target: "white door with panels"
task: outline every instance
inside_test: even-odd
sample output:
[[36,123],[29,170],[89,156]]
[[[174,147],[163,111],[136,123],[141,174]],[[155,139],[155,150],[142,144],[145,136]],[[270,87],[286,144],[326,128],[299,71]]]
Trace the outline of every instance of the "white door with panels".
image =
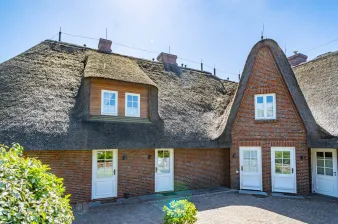
[[93,150],[92,165],[92,199],[104,198],[117,197],[117,170],[118,152],[117,148],[112,150]]
[[155,192],[173,191],[174,189],[174,150],[172,149],[155,149]]
[[338,197],[337,172],[337,149],[312,149],[312,170],[313,192],[330,196]]
[[271,147],[271,164],[272,186],[272,191],[274,192],[293,193],[297,193],[296,176],[295,147]]
[[261,148],[259,147],[240,147],[240,189],[253,190],[257,190],[262,191],[262,169]]

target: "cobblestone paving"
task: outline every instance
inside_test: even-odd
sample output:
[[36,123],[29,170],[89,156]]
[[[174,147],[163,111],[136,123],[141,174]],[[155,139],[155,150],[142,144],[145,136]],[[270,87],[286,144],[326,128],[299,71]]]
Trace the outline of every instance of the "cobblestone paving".
[[[198,210],[198,223],[208,223],[212,224],[217,223],[311,223],[322,224],[338,223],[338,205],[337,200],[327,199],[320,197],[313,197],[305,199],[290,199],[274,197],[260,198],[250,195],[243,195],[231,192],[222,192],[222,193],[193,196],[189,200],[195,203]],[[129,205],[111,206],[104,206],[91,208],[87,214],[81,215],[76,215],[75,223],[134,223],[138,224],[147,223],[162,223],[163,217],[162,207],[169,201],[155,201]]]

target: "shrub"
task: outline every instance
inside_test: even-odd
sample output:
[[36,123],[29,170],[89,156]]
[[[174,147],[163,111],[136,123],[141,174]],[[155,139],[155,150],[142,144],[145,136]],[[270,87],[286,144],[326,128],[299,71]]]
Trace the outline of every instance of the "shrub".
[[173,201],[169,203],[169,207],[165,206],[164,207],[164,223],[167,224],[191,224],[196,222],[197,220],[197,212],[196,208],[194,204],[185,199],[183,200]]
[[31,158],[26,158],[22,157],[23,147],[18,144],[14,144],[11,148],[0,144],[0,223],[71,223],[74,218],[69,201],[69,195],[64,195],[65,189],[63,185],[63,180],[46,171],[51,170],[47,165],[43,165],[41,161]]

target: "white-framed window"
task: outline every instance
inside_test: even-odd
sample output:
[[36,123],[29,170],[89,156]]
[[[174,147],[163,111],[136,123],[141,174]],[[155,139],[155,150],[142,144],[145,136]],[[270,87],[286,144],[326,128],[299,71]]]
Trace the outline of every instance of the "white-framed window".
[[125,96],[125,116],[138,117],[140,117],[140,94],[128,93],[126,93]]
[[101,90],[101,114],[104,115],[112,115],[117,116],[118,114],[118,92],[116,91],[105,90]]
[[255,119],[257,120],[276,119],[276,94],[256,94],[255,97]]

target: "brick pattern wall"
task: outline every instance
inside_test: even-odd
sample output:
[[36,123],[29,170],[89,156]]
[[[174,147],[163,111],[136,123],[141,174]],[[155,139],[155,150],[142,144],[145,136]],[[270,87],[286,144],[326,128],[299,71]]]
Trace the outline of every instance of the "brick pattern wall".
[[[155,149],[139,149],[137,150],[118,150],[118,197],[124,197],[124,193],[128,193],[132,196],[137,196],[141,195],[150,194],[154,192],[154,183],[155,179],[154,175],[155,171]],[[123,155],[125,155],[127,159],[123,160]]]
[[[297,193],[306,194],[310,192],[310,170],[309,166],[310,156],[309,150],[306,146],[306,131],[283,79],[277,68],[273,57],[269,49],[267,47],[260,49],[253,67],[241,104],[231,131],[232,140],[232,144],[230,155],[231,159],[230,172],[232,188],[239,188],[239,173],[235,173],[239,170],[239,146],[258,146],[262,147],[262,159],[263,187],[264,191],[271,191],[271,147],[276,146],[285,147],[290,146],[295,147],[296,151],[297,189]],[[277,120],[273,121],[255,121],[254,94],[276,93]],[[231,156],[236,153],[234,160]],[[301,156],[306,156],[301,160]]]
[[229,161],[230,163],[229,154],[229,149],[175,149],[174,152],[175,156],[174,157],[175,165],[174,170],[175,174],[174,178],[175,184],[175,190],[190,189],[194,189],[217,186],[221,185],[224,186],[229,186]]
[[[175,163],[174,161],[175,182],[178,190],[187,188],[192,189],[223,185],[229,186],[229,149],[175,149],[174,152]],[[71,202],[74,203],[85,201],[91,201],[92,177],[92,151],[88,150],[41,150],[37,151],[25,151],[25,156],[34,157],[40,160],[51,167],[51,172],[59,177],[64,178],[64,184],[66,188],[66,193],[71,194]],[[155,149],[122,150],[122,149],[118,151],[118,197],[124,197],[124,193],[129,193],[130,196],[136,196],[154,193],[155,163]]]
[[66,193],[71,195],[71,202],[73,203],[87,201],[91,201],[92,175],[92,151],[88,150],[70,150],[66,151],[62,150],[40,150],[38,151],[24,151],[24,155],[30,157],[34,157],[40,160],[45,164],[49,165],[52,173],[59,177],[64,178],[64,184],[66,188]]

